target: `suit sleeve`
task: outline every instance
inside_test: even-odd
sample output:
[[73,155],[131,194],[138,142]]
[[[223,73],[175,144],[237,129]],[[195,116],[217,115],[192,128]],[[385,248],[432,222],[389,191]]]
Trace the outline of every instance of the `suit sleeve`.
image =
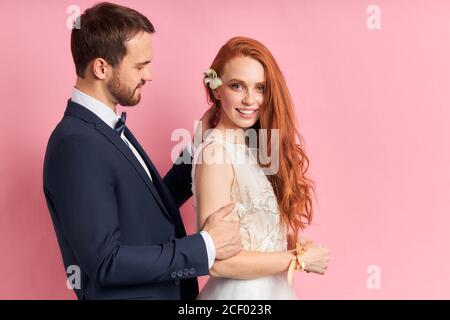
[[[208,259],[205,244],[201,235],[197,234],[179,239],[172,238],[166,243],[147,246],[132,246],[122,245],[120,239],[120,224],[116,202],[114,175],[106,159],[102,158],[101,152],[86,138],[79,136],[71,136],[60,143],[49,158],[46,175],[47,179],[46,192],[51,199],[56,215],[64,236],[73,250],[80,264],[81,269],[103,286],[132,285],[174,280],[174,274],[179,279],[188,278],[208,274]],[[176,271],[186,269],[195,270],[195,274],[179,276]]]
[[173,197],[176,202],[178,207],[181,207],[192,195],[192,179],[191,175],[192,165],[192,159],[190,154],[185,148],[175,163],[172,167],[167,173],[163,179],[164,183],[171,193]]

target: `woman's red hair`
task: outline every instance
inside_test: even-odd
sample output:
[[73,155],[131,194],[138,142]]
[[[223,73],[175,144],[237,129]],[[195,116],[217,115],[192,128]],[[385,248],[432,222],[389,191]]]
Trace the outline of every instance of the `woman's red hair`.
[[[297,130],[293,104],[283,74],[271,53],[261,42],[245,37],[233,37],[219,51],[211,66],[217,73],[220,78],[223,74],[226,63],[232,59],[241,56],[250,57],[260,62],[264,66],[265,84],[264,102],[260,112],[260,118],[255,125],[256,129],[267,129],[268,133],[267,148],[270,157],[271,138],[270,129],[279,129],[279,168],[276,174],[267,176],[272,185],[277,199],[281,217],[281,221],[288,229],[288,248],[293,249],[297,240],[297,234],[312,222],[312,192],[314,191],[313,182],[305,176],[309,165],[309,160],[304,151],[301,136]],[[220,101],[215,98],[211,89],[207,86],[208,101],[220,110]],[[212,126],[216,125],[218,119],[213,119]]]

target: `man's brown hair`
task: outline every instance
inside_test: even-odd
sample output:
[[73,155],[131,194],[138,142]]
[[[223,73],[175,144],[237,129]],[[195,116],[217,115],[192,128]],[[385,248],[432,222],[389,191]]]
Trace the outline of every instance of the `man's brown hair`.
[[125,42],[129,40],[140,32],[154,33],[155,30],[151,22],[145,16],[134,10],[126,7],[106,2],[102,2],[86,10],[79,18],[79,29],[73,28],[71,35],[71,46],[72,54],[76,68],[76,72],[79,77],[84,78],[85,71],[89,63],[96,58],[103,58],[113,67],[120,63],[127,52]]

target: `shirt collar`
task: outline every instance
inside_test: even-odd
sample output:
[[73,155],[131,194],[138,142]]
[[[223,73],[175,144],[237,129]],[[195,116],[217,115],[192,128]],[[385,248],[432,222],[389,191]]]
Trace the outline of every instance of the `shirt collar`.
[[116,125],[120,118],[120,116],[113,111],[110,107],[96,99],[86,94],[74,87],[72,93],[71,100],[76,103],[84,107],[96,115],[104,122],[113,129],[117,126]]

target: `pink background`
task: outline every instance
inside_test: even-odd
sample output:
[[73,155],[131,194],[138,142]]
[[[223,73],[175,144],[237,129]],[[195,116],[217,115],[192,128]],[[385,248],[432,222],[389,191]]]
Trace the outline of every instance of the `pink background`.
[[[314,223],[307,232],[307,236],[328,245],[333,254],[326,276],[298,274],[296,286],[300,299],[415,299],[450,298],[450,89],[450,1],[440,1],[235,1],[180,1],[119,1],[146,14],[157,28],[154,40],[153,82],[144,88],[142,103],[128,113],[128,123],[161,172],[165,173],[171,164],[170,151],[176,143],[169,139],[174,128],[191,129],[206,107],[201,74],[210,64],[221,45],[232,36],[243,35],[257,38],[270,48],[283,70],[296,105],[299,124],[311,162],[311,176],[316,180],[318,201]],[[74,294],[65,287],[65,274],[59,250],[42,191],[42,165],[47,140],[52,130],[62,116],[76,77],[69,47],[70,30],[66,28],[67,6],[77,4],[84,10],[95,1],[17,1],[0,1],[1,66],[0,81],[2,112],[0,176],[0,299],[74,299]],[[381,30],[368,30],[366,8],[373,3],[381,8]],[[381,289],[371,291],[366,285],[369,265],[378,265],[381,270]],[[181,209],[189,233],[194,231],[192,201]]]

